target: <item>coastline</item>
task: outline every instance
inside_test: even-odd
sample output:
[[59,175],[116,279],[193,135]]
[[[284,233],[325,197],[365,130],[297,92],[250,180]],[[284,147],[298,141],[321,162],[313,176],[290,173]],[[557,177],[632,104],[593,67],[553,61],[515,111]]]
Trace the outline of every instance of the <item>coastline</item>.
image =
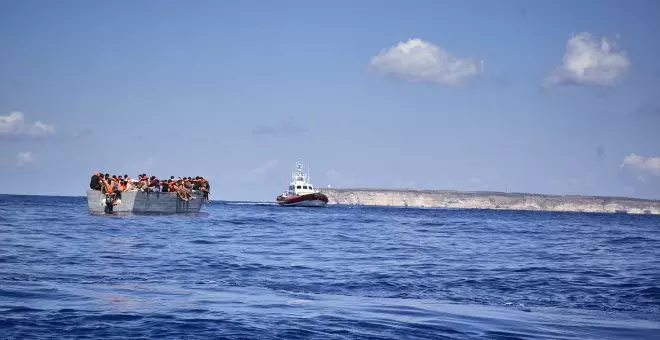
[[[532,193],[485,191],[436,190],[430,189],[390,189],[368,188],[319,188],[319,191],[327,195],[329,200],[327,205],[350,205],[425,208],[471,209],[488,210],[513,210],[559,212],[606,213],[615,213],[653,215],[660,215],[660,200],[629,197],[607,196],[567,195],[556,195]],[[74,198],[87,199],[83,196],[0,193],[0,196],[66,198]],[[209,203],[275,204],[274,202],[257,200],[239,201],[224,199],[212,199]]]
[[445,190],[356,188],[318,188],[329,197],[329,204],[408,207],[447,208],[540,211],[575,212],[642,214],[660,215],[660,200],[621,197],[570,195],[552,195],[533,193],[510,193],[491,191],[467,191]]

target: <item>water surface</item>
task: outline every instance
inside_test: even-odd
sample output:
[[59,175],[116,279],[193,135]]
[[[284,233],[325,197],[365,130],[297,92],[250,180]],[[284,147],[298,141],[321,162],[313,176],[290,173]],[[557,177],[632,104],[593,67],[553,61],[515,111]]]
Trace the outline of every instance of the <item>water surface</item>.
[[323,209],[282,207],[266,204],[221,202],[205,205],[198,216],[92,216],[87,212],[85,198],[55,197],[0,196],[0,339],[127,338],[328,339],[660,339],[660,219],[656,216],[332,206]]

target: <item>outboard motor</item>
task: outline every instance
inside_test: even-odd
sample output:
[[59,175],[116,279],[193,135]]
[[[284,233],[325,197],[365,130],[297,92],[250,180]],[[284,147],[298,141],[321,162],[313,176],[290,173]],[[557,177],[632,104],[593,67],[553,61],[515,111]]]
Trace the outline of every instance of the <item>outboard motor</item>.
[[114,194],[112,193],[105,193],[105,205],[104,212],[107,213],[113,213],[114,203]]

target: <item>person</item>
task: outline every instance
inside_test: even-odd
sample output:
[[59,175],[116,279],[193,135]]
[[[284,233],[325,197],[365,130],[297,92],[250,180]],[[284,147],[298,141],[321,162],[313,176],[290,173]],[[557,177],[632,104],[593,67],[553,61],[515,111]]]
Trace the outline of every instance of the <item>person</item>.
[[202,192],[204,196],[204,202],[209,203],[210,185],[207,179],[201,176],[184,176],[180,178],[171,175],[169,179],[160,180],[155,176],[149,176],[145,173],[138,174],[137,179],[133,179],[126,174],[122,175],[111,175],[107,173],[104,174],[98,171],[94,171],[90,180],[90,189],[98,190],[104,193],[108,193],[114,197],[116,201],[120,200],[123,192],[142,191],[176,192],[185,201],[197,199],[195,193]]
[[210,186],[207,179],[200,177],[201,181],[199,190],[203,192],[203,198],[205,203],[209,203]]
[[102,192],[106,193],[107,194],[113,194],[114,190],[114,187],[112,182],[112,178],[109,178],[103,181]]
[[101,190],[101,181],[100,172],[96,171],[95,171],[92,176],[90,182],[90,189],[95,190]]
[[152,191],[160,191],[160,183],[159,179],[155,176],[151,176],[149,179],[148,186],[149,190]]
[[169,192],[170,190],[169,185],[171,184],[171,180],[163,180],[161,183],[161,191],[164,192]]
[[130,179],[129,179],[125,181],[125,187],[124,191],[133,191],[134,189],[134,182]]
[[193,189],[193,185],[189,178],[190,177],[184,177],[183,181],[184,185],[184,187],[190,191],[194,190]]
[[184,185],[183,180],[179,179],[177,181],[173,181],[173,182],[170,186],[170,190],[177,192],[180,198],[185,201],[189,201],[190,199],[190,192],[186,189]]

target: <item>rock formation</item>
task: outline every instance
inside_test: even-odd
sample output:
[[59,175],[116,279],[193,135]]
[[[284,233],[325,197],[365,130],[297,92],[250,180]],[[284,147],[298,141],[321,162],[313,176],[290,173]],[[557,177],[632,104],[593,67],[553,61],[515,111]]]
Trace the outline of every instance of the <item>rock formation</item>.
[[660,200],[653,200],[617,197],[584,196],[574,195],[548,195],[521,193],[483,192],[469,192],[442,190],[404,190],[382,189],[332,189],[328,188],[320,190],[329,197],[329,204],[418,207],[446,208],[521,210],[583,212],[643,214],[660,214]]

